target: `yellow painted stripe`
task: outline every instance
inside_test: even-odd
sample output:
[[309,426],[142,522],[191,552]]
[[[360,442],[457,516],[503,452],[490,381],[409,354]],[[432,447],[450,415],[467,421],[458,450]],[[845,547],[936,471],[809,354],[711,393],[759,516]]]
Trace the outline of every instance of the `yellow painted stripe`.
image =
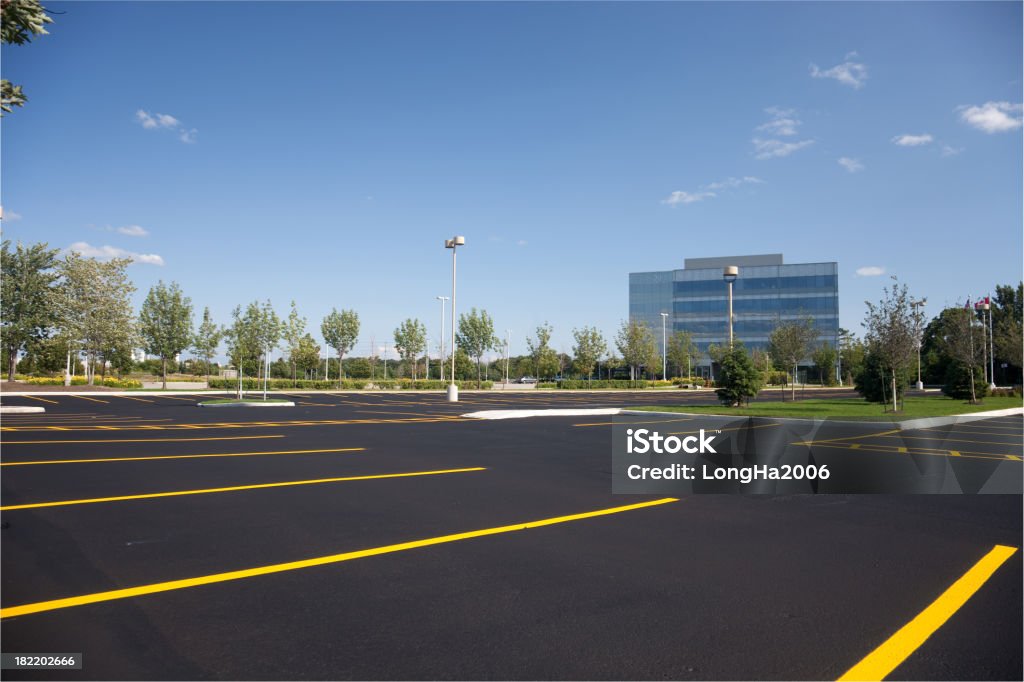
[[[690,421],[696,418],[693,417],[687,417],[683,418],[649,421],[621,422],[621,425],[627,426],[631,426],[635,424],[651,424]],[[582,423],[574,424],[571,426],[578,427],[609,426],[617,422],[609,421],[608,422],[588,423]]]
[[961,457],[961,453],[958,451],[954,450],[950,450],[948,455],[955,457]]
[[898,447],[897,450],[900,453],[907,453],[908,451],[906,447]]
[[73,440],[40,440],[14,441],[4,440],[3,444],[7,445],[64,444],[113,443],[167,442],[183,442],[233,440],[254,439],[285,438],[281,435],[264,435],[196,438],[165,438],[143,439],[95,439]]
[[862,680],[881,681],[919,647],[971,598],[1002,564],[1017,551],[1016,547],[997,545],[980,560],[921,613],[843,675],[838,680]]
[[72,397],[91,401],[99,403],[109,404],[109,401],[92,398],[85,396],[74,394],[68,394]]
[[361,447],[353,447],[351,448],[319,449],[302,450],[226,453],[195,454],[187,455],[148,456],[113,458],[93,458],[54,460],[7,462],[0,463],[0,467],[16,466],[89,463],[110,462],[143,461],[180,459],[233,457],[275,455],[285,455],[366,451]]
[[181,589],[343,562],[347,561],[499,534],[542,527],[641,509],[678,501],[675,497],[663,499],[516,524],[447,535],[349,552],[184,579],[28,604],[0,609],[0,618],[6,618]]
[[280,482],[204,489],[185,490],[110,497],[69,500],[1,506],[0,511],[7,511],[99,503],[117,502],[130,500],[147,499],[251,490],[326,483],[436,475],[481,471],[486,469],[482,467],[469,468],[356,476]]
[[35,396],[23,395],[25,396],[19,396],[31,399],[39,401],[52,404],[56,404],[60,405],[58,401],[51,400]]
[[1006,458],[1013,461],[1022,461],[1020,457],[1013,455],[1005,455]]
[[153,403],[156,401],[151,400],[134,397],[121,395],[116,397],[143,402],[149,403]]

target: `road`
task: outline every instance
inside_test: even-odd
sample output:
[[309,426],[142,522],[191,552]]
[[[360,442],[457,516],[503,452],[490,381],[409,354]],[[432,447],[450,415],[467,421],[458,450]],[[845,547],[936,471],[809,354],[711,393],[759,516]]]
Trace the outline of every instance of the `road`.
[[[5,415],[2,427],[2,620],[4,652],[83,652],[82,671],[4,671],[10,679],[834,679],[855,667],[886,679],[1021,679],[1022,553],[994,556],[995,547],[1020,548],[1022,519],[1020,495],[693,495],[677,499],[610,493],[610,418],[551,417],[494,421],[463,419],[464,412],[515,407],[591,407],[666,403],[665,394],[464,393],[458,406],[435,394],[293,394],[296,408],[202,409],[187,395],[4,396],[4,404],[45,405],[45,415]],[[962,457],[974,451],[1021,457],[1020,418],[995,418],[942,431],[945,454],[921,432],[920,447],[947,458],[955,438]],[[828,446],[849,457],[901,455],[883,435]],[[872,652],[913,621],[897,665],[888,669]]]

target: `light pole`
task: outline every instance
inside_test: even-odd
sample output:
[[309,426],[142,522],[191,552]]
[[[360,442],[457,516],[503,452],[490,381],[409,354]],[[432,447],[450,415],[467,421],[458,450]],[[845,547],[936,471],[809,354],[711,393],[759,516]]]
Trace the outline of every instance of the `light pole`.
[[[990,298],[986,297],[982,308],[987,312],[988,318],[988,341],[987,345],[989,350],[988,357],[990,366],[989,369],[989,389],[995,389],[996,385],[994,379],[994,351],[993,334],[992,313],[991,309]],[[984,327],[983,334],[984,336]]]
[[455,382],[455,365],[456,343],[455,329],[456,319],[456,255],[457,247],[465,245],[465,238],[462,236],[455,236],[451,239],[445,240],[445,248],[452,249],[452,292],[451,301],[452,333],[451,340],[452,344],[451,371],[451,381],[447,391],[447,398],[449,402],[458,402],[458,388]]
[[733,344],[733,284],[737,278],[739,270],[737,266],[726,266],[723,271],[723,277],[728,286],[728,324],[729,346],[731,351]]
[[917,390],[923,390],[923,384],[921,372],[921,349],[922,345],[921,324],[923,306],[927,303],[927,299],[924,298],[918,301],[912,301],[910,306],[916,309],[914,315],[915,319],[917,343],[918,376],[916,386]]
[[444,334],[444,319],[445,301],[449,300],[449,297],[439,296],[435,298],[441,302],[441,313],[440,328],[441,338],[440,342],[439,365],[440,369],[439,373],[439,377],[443,382],[444,376],[444,369],[443,352],[445,347]]
[[662,346],[663,354],[663,370],[662,379],[667,380],[667,351],[666,328],[666,321],[669,313],[662,312],[660,314],[662,319],[663,335],[663,348]]
[[510,336],[511,330],[507,328],[506,332],[505,367],[505,387],[509,382],[509,371],[510,349]]

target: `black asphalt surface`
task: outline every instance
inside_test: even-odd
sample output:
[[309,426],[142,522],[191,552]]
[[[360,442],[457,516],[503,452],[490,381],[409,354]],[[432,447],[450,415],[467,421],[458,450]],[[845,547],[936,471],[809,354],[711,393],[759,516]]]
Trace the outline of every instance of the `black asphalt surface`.
[[[3,652],[83,652],[82,671],[4,671],[3,679],[835,679],[920,613],[995,545],[1022,546],[1021,495],[693,495],[668,504],[323,565],[5,618],[0,623]],[[481,409],[618,406],[669,403],[665,394],[464,393],[458,406],[438,394],[294,394],[296,408],[196,408],[194,396],[88,395],[3,396],[3,405],[44,405],[45,415],[3,415],[2,506],[331,478],[475,468],[482,471],[321,483],[2,511],[2,608],[276,564],[652,501],[652,496],[610,494],[610,417],[551,417],[497,421],[467,420],[457,415]],[[890,679],[1022,679],[1022,564],[1019,550],[945,624],[891,673]],[[915,446],[930,457],[1021,457],[1021,419],[996,418],[948,427],[865,437],[878,429],[815,445],[854,457],[897,457]],[[11,466],[20,462],[334,449],[364,448],[340,452]],[[709,394],[686,395],[685,400],[710,402]]]

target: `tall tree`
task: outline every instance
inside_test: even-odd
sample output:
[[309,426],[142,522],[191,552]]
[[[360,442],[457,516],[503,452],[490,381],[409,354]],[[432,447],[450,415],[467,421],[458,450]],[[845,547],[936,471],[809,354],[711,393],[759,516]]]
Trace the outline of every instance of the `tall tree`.
[[[268,299],[259,309],[257,331],[257,336],[262,359],[261,366],[269,365],[269,355],[281,339],[283,326],[280,319]],[[263,373],[264,387],[264,400],[266,398],[269,376],[269,372],[265,368]]]
[[670,363],[676,366],[677,372],[681,375],[683,365],[685,364],[687,368],[687,377],[692,376],[692,366],[695,362],[695,359],[699,357],[699,349],[692,339],[692,335],[688,332],[684,331],[675,331],[669,339],[667,353],[667,357]]
[[468,355],[476,359],[478,379],[478,389],[482,384],[482,356],[489,350],[498,346],[500,342],[495,334],[493,320],[484,309],[479,311],[474,307],[469,314],[460,314],[457,336],[457,344],[460,349],[464,349]]
[[148,353],[159,356],[161,360],[163,389],[167,389],[167,360],[175,357],[187,348],[192,340],[192,317],[193,311],[191,299],[183,294],[178,284],[174,281],[168,286],[161,281],[150,289],[140,311],[139,318],[139,331],[144,344],[144,350]]
[[[60,266],[62,278],[61,290],[56,298],[58,302],[58,325],[74,345],[86,352],[88,381],[90,385],[94,383],[96,364],[117,354],[130,351],[139,341],[130,298],[136,289],[126,275],[131,259],[114,259],[104,262],[72,252],[66,255]],[[101,369],[105,373],[105,363]]]
[[573,363],[578,371],[589,379],[592,378],[594,367],[597,363],[607,352],[607,344],[602,334],[594,327],[585,327],[581,329],[573,329],[575,344],[573,349],[574,355]]
[[800,322],[785,322],[777,325],[770,335],[769,340],[769,352],[772,358],[781,365],[780,369],[793,369],[792,399],[795,400],[795,386],[797,379],[797,370],[799,362],[808,356],[811,346],[817,335],[812,317]]
[[654,337],[650,329],[636,320],[630,320],[622,323],[616,338],[616,345],[625,363],[630,367],[631,379],[635,381],[641,367],[649,368],[657,364],[659,358]]
[[1014,373],[1007,372],[1003,374],[1004,381],[1012,377],[1011,382],[1015,384],[1022,382],[1022,357],[1024,353],[1024,335],[1022,335],[1022,327],[1024,308],[1024,283],[1019,283],[1017,287],[1006,285],[998,285],[992,304],[993,341],[997,367],[1005,362],[1008,370],[1012,369]]
[[827,385],[832,386],[835,382],[834,375],[836,362],[838,354],[834,347],[830,344],[826,342],[821,344],[812,351],[812,359],[818,371],[820,385]]
[[547,378],[555,375],[558,370],[558,355],[550,345],[550,340],[554,329],[547,321],[535,328],[535,338],[527,338],[527,345],[536,378]]
[[977,324],[974,312],[967,308],[958,306],[948,311],[944,318],[945,322],[941,339],[941,345],[945,353],[962,368],[966,368],[969,379],[969,390],[970,402],[975,405],[978,401],[975,378],[975,370],[981,361],[986,334],[985,330]]
[[53,286],[60,274],[55,268],[58,251],[49,249],[45,243],[36,244],[26,247],[19,243],[12,251],[9,241],[5,240],[0,247],[0,327],[2,331],[3,347],[8,359],[8,379],[13,381],[19,353],[25,350],[31,342],[46,338],[56,319],[54,291]]
[[205,307],[203,318],[192,341],[192,350],[205,361],[207,386],[209,383],[211,361],[216,352],[225,333],[223,328],[219,326],[213,321],[209,308]]
[[876,304],[865,302],[868,309],[863,325],[867,329],[865,337],[871,351],[877,354],[889,375],[891,380],[891,391],[894,412],[898,410],[898,397],[902,392],[903,386],[898,386],[897,377],[910,367],[916,357],[917,343],[917,322],[911,304],[911,300],[906,284],[900,286],[895,278],[891,288],[885,290],[883,298]]
[[[331,312],[322,320],[321,331],[327,345],[335,349],[338,353],[339,367],[343,375],[344,371],[343,359],[345,354],[354,347],[358,337],[360,326],[358,314],[353,310],[343,310],[339,312],[333,308]],[[341,384],[341,376],[339,376],[339,388]]]
[[[2,14],[0,21],[0,40],[7,45],[22,45],[31,41],[34,36],[46,35],[45,25],[53,22],[52,18],[46,14],[45,8],[36,0],[1,0],[0,7]],[[11,112],[13,106],[23,106],[27,99],[22,90],[22,86],[13,84],[5,78],[0,80],[0,115]]]
[[426,348],[427,332],[424,324],[417,319],[407,319],[394,330],[394,345],[397,353],[410,365],[412,379],[417,380],[417,358]]
[[297,345],[291,354],[290,359],[294,366],[304,371],[304,375],[318,367],[319,363],[320,347],[307,332],[299,341]]
[[762,373],[755,366],[742,343],[737,341],[731,348],[727,348],[725,353],[720,362],[720,372],[717,383],[716,393],[723,404],[735,407],[757,395],[761,388],[763,381]]
[[284,324],[282,330],[282,335],[288,349],[292,372],[293,383],[296,378],[297,366],[294,359],[298,346],[305,333],[306,326],[307,322],[306,318],[300,316],[297,309],[296,302],[292,299],[290,312],[287,320]]

